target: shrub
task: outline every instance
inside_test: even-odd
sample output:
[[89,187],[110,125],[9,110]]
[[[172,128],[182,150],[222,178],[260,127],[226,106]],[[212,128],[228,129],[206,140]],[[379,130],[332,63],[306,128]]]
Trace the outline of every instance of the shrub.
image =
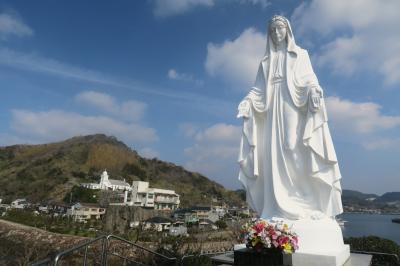
[[219,220],[214,223],[218,226],[219,229],[223,229],[227,228],[227,224],[226,222],[222,220]]
[[[375,236],[369,236],[365,237],[356,237],[358,238],[353,237],[345,239],[345,243],[350,245],[351,251],[360,251],[375,252],[393,254],[400,256],[400,247],[394,241],[382,238]],[[381,266],[393,266],[400,265],[398,261],[395,256],[381,255],[375,254],[373,256],[372,265]]]

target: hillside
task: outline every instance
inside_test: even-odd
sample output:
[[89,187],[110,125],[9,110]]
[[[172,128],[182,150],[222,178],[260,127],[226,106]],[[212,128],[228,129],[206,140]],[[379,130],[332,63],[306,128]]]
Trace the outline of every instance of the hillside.
[[389,203],[396,202],[400,202],[400,192],[388,192],[384,194],[375,200],[378,202],[384,202]]
[[177,165],[155,159],[147,159],[140,157],[138,153],[113,137],[98,134],[86,136],[75,137],[61,142],[37,145],[17,145],[5,147],[0,147],[0,197],[7,199],[14,199],[18,197],[25,197],[33,201],[47,200],[52,199],[60,200],[70,191],[73,186],[83,182],[98,182],[101,172],[106,168],[112,179],[125,179],[129,183],[135,180],[149,181],[151,186],[174,190],[181,195],[181,201],[183,206],[198,204],[209,204],[213,198],[223,199],[227,202],[238,204],[244,203],[235,192],[227,190],[221,185],[197,173],[190,172]]
[[366,194],[358,191],[352,190],[348,190],[344,189],[342,192],[342,199],[344,203],[358,203],[366,201],[369,199],[378,198],[379,196],[375,194]]

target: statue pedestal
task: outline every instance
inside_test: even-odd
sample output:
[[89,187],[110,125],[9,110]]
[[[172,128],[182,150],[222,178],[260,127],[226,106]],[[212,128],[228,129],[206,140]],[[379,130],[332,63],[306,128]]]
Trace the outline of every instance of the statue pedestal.
[[327,266],[343,266],[350,256],[350,249],[349,245],[345,245],[343,241],[342,231],[335,219],[325,218],[327,219],[315,220],[308,219],[293,221],[290,224],[294,225],[292,230],[299,236],[299,249],[291,257],[293,266],[318,266],[322,265]]

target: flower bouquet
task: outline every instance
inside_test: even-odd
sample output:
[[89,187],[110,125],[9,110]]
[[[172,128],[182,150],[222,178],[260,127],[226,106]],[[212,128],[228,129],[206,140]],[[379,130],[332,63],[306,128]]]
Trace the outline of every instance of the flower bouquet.
[[264,249],[275,249],[279,251],[283,251],[284,253],[289,254],[295,252],[298,248],[298,238],[296,234],[289,229],[288,225],[282,222],[268,222],[267,220],[259,219],[252,223],[244,225],[246,246],[249,248],[253,248],[257,251],[260,251]]
[[243,228],[243,237],[247,247],[247,249],[243,250],[235,251],[235,265],[283,265],[283,254],[290,254],[295,252],[298,248],[298,238],[296,234],[290,230],[289,226],[282,222],[271,222],[263,219],[259,219],[244,225]]

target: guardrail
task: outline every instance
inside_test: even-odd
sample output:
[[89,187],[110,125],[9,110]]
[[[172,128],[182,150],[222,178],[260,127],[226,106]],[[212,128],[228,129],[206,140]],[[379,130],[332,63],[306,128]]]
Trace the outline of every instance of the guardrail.
[[[101,244],[101,250],[99,254],[91,254],[94,261],[91,265],[96,265],[107,266],[108,256],[114,256],[124,261],[123,265],[126,265],[128,262],[135,265],[149,265],[140,261],[136,261],[130,257],[113,252],[109,250],[112,246],[110,242],[114,240],[118,243],[123,243],[138,250],[146,252],[153,255],[155,259],[151,265],[163,265],[167,266],[178,265],[191,265],[190,259],[206,259],[206,264],[212,263],[210,257],[226,253],[226,252],[205,253],[185,255],[179,259],[173,257],[169,257],[125,239],[114,235],[104,235],[80,244],[59,253],[52,257],[43,259],[30,264],[30,266],[42,266],[46,265],[57,266],[62,262],[63,258],[67,257],[78,251],[83,251],[82,261],[81,261],[84,266],[88,265],[89,251],[90,246],[94,246],[97,244]],[[352,253],[365,254],[372,255],[374,260],[379,263],[382,260],[391,263],[390,265],[400,265],[400,260],[398,256],[399,255],[387,253],[351,250]]]
[[162,261],[164,265],[175,265],[178,259],[174,257],[168,257],[164,255],[159,253],[122,238],[114,235],[104,235],[83,243],[77,245],[73,247],[58,253],[52,258],[48,258],[29,264],[31,266],[38,266],[51,265],[58,266],[63,259],[64,258],[69,256],[76,252],[84,251],[82,259],[82,265],[86,266],[88,264],[88,260],[89,248],[96,245],[101,244],[101,251],[99,255],[94,257],[95,260],[99,259],[98,264],[96,260],[95,264],[103,266],[107,266],[108,255],[114,256],[124,260],[124,264],[129,261],[138,265],[147,265],[126,256],[124,256],[114,252],[110,252],[109,249],[111,246],[111,241],[114,240],[121,242],[137,249],[137,250],[144,251],[148,253],[153,255],[156,259],[156,261]]

